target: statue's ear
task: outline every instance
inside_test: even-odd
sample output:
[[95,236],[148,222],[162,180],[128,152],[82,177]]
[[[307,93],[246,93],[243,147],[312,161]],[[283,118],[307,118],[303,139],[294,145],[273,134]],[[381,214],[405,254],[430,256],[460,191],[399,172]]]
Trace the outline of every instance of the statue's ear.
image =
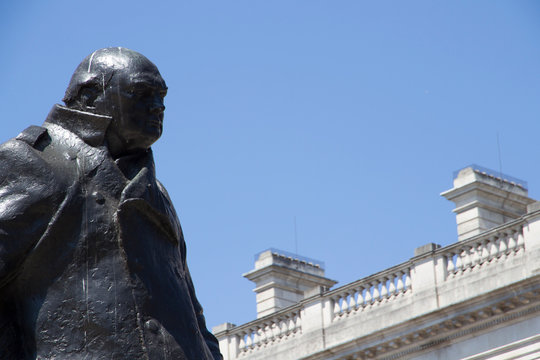
[[81,74],[75,73],[67,89],[63,100],[68,107],[84,111],[89,110],[93,110],[96,106],[95,102],[104,93],[104,89],[108,86],[113,74],[113,72],[99,76],[96,74],[85,73]]
[[83,73],[85,74],[75,74],[72,79],[67,89],[63,100],[68,107],[80,110],[89,110],[93,108],[96,99],[102,91],[101,84],[96,80],[96,76],[92,74]]
[[100,84],[94,83],[95,82],[90,82],[85,84],[80,87],[77,96],[77,101],[83,109],[89,109],[89,110],[94,108],[94,103],[97,98],[104,90],[100,88]]
[[113,71],[108,74],[102,74],[101,77],[97,76],[93,74],[88,76],[85,80],[80,86],[77,93],[77,101],[83,110],[93,110],[96,105],[95,103],[98,98],[103,95],[113,75]]

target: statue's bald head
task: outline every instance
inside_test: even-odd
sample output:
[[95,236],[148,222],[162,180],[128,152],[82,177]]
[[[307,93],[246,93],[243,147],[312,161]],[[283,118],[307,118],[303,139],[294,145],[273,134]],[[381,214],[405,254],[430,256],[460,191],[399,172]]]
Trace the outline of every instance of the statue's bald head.
[[66,106],[73,109],[111,116],[112,121],[107,132],[108,147],[118,155],[135,150],[146,149],[161,136],[164,106],[163,99],[166,94],[167,88],[156,66],[144,56],[130,49],[116,47],[97,50],[85,58],[76,69],[72,77],[64,98]]
[[68,107],[83,110],[91,109],[95,100],[110,84],[114,77],[123,76],[127,73],[132,73],[146,71],[153,71],[159,73],[156,66],[143,55],[135,51],[126,48],[118,47],[111,47],[97,50],[86,57],[77,67],[72,77],[68,86],[63,100]]

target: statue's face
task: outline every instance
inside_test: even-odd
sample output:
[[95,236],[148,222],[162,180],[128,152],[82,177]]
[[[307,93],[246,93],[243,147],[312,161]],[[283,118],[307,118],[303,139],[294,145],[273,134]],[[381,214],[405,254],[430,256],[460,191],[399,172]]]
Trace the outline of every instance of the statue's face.
[[137,59],[134,64],[115,72],[103,94],[95,103],[95,112],[112,116],[113,120],[108,130],[108,137],[116,141],[121,140],[123,151],[127,152],[135,150],[147,149],[161,136],[163,128],[164,107],[164,98],[167,92],[167,87],[156,67],[150,62]]

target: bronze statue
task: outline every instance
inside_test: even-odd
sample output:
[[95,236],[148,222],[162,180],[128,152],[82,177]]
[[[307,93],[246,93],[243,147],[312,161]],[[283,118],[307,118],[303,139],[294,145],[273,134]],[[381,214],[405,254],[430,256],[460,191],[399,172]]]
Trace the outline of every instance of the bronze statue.
[[66,106],[55,105],[42,126],[32,126],[0,146],[0,359],[221,359],[216,338],[207,330],[201,307],[196,298],[186,261],[186,249],[179,221],[165,188],[156,179],[151,145],[161,136],[164,110],[163,98],[168,90],[156,66],[140,53],[124,48],[107,48],[96,51],[83,60],[74,73],[64,99]]

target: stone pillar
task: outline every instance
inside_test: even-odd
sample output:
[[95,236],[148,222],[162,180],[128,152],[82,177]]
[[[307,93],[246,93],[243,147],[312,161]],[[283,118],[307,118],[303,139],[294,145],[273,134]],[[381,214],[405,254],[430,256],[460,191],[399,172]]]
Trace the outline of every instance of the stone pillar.
[[414,297],[416,306],[414,311],[416,316],[435,310],[439,307],[438,295],[437,290],[438,284],[444,282],[444,266],[441,256],[434,256],[434,251],[441,247],[439,244],[430,243],[415,249],[414,253],[415,257],[411,259],[413,266],[411,269],[411,282],[412,292]]
[[310,341],[304,345],[310,348],[305,350],[307,352],[315,352],[324,350],[325,346],[324,331],[328,323],[325,324],[323,314],[324,308],[324,301],[322,295],[310,297],[312,298],[306,302],[302,311],[302,334],[308,337]]
[[336,281],[329,279],[324,276],[324,269],[321,262],[314,260],[296,256],[280,250],[270,249],[259,254],[255,262],[255,269],[242,275],[256,284],[255,292],[257,301],[257,317],[259,318],[270,314],[297,303],[306,297],[320,291],[325,291],[337,283]]
[[520,217],[527,212],[527,205],[533,203],[533,199],[529,198],[526,182],[496,172],[476,165],[472,165],[459,171],[454,180],[454,187],[440,194],[454,203],[457,207],[453,210],[456,214],[457,229],[459,241],[465,240],[504,223]]
[[524,244],[527,256],[526,264],[528,268],[528,272],[531,274],[536,274],[540,273],[540,201],[528,205],[528,213],[526,217],[527,222],[523,229]]
[[236,359],[238,354],[237,353],[238,348],[237,339],[235,335],[229,336],[228,331],[236,327],[236,325],[228,322],[216,326],[212,328],[212,332],[216,337],[218,339],[220,351],[223,356],[224,360],[229,360]]

